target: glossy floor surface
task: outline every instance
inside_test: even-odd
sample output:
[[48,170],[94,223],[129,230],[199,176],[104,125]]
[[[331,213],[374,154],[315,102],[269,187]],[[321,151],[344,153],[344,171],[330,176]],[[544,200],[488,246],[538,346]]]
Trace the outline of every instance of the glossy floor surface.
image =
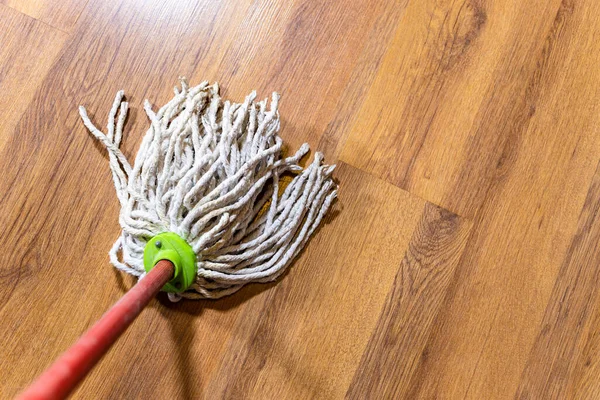
[[192,82],[219,81],[224,97],[239,101],[254,88],[264,98],[275,90],[281,93],[282,136],[292,150],[305,141],[338,165],[339,202],[287,275],[274,284],[250,286],[220,301],[186,301],[174,304],[159,295],[73,395],[79,399],[534,399],[600,399],[600,169],[600,2],[593,0],[399,0],[393,1],[221,0],[0,0],[0,229],[0,398],[11,398],[45,368],[135,282],[109,266],[107,252],[119,232],[118,207],[106,155],[81,124],[76,107],[83,104],[101,127],[117,90],[125,89],[132,109],[125,135],[124,153],[133,158],[148,124],[141,104],[146,97],[156,106],[167,102],[180,75]]

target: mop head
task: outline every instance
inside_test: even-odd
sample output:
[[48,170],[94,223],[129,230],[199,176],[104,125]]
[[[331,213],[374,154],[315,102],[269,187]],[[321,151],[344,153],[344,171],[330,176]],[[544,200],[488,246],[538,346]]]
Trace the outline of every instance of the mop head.
[[[183,79],[180,88],[175,88],[175,97],[155,113],[147,100],[144,107],[150,121],[150,126],[142,142],[134,163],[130,164],[119,148],[121,142],[128,106],[123,100],[123,91],[118,92],[108,118],[107,132],[103,133],[91,122],[84,107],[80,107],[80,114],[86,127],[107,149],[114,183],[121,208],[119,219],[122,231],[109,253],[111,262],[117,268],[140,278],[144,276],[144,250],[148,241],[158,234],[171,231],[186,240],[196,255],[197,275],[194,282],[182,293],[168,293],[174,302],[180,298],[217,298],[234,293],[247,283],[272,281],[281,275],[304,246],[323,218],[336,196],[336,186],[331,176],[335,166],[323,165],[322,153],[316,153],[313,162],[303,169],[298,162],[310,150],[306,143],[291,157],[282,156],[282,140],[279,136],[278,94],[273,93],[269,107],[266,100],[255,102],[256,92],[249,94],[242,104],[223,102],[218,93],[218,86],[205,83],[190,88]],[[291,174],[292,178],[284,189],[282,178]]]

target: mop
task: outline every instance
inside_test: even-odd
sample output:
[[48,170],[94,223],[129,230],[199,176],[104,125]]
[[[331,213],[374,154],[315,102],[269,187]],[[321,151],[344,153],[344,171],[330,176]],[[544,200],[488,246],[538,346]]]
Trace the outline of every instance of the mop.
[[144,107],[151,123],[132,165],[120,150],[128,107],[123,91],[118,92],[111,109],[105,134],[94,125],[82,106],[79,110],[83,122],[91,134],[106,147],[115,188],[120,207],[119,221],[122,231],[109,252],[110,261],[116,268],[139,278],[139,282],[20,396],[24,399],[50,399],[66,397],[156,294],[162,289],[173,302],[182,299],[215,299],[232,294],[248,283],[273,281],[283,274],[317,228],[336,197],[337,187],[332,178],[333,166],[323,165],[323,154],[316,152],[312,161],[305,169],[299,164],[310,148],[305,144],[294,154],[286,156],[279,132],[278,94],[273,93],[271,100],[256,101],[254,91],[240,104],[221,100],[217,84],[204,83],[190,88],[184,78],[170,101],[155,113],[147,99]]

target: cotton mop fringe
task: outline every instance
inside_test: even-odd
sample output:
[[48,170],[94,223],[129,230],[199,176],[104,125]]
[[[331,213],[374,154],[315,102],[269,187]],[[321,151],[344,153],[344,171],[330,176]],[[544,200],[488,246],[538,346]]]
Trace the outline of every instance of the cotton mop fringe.
[[[108,150],[111,171],[121,208],[119,219],[122,231],[109,253],[111,262],[116,268],[139,277],[144,277],[143,252],[147,241],[157,234],[170,231],[184,238],[196,252],[198,271],[195,283],[183,294],[169,294],[171,300],[178,300],[180,296],[187,298],[218,298],[234,293],[247,283],[272,281],[281,275],[304,246],[323,218],[336,196],[336,186],[331,176],[335,166],[323,165],[323,155],[317,152],[309,166],[303,169],[298,162],[310,150],[306,143],[292,156],[283,158],[282,141],[279,135],[278,94],[273,93],[269,108],[266,100],[255,102],[256,92],[251,92],[242,104],[221,101],[217,86],[206,82],[191,88],[181,79],[181,88],[175,88],[175,97],[155,113],[147,100],[144,107],[151,123],[132,166],[119,148],[129,104],[123,101],[124,91],[118,92],[109,115],[106,135],[93,125],[82,106],[79,110],[85,126]],[[280,194],[281,178],[284,173],[293,173],[294,177]]]

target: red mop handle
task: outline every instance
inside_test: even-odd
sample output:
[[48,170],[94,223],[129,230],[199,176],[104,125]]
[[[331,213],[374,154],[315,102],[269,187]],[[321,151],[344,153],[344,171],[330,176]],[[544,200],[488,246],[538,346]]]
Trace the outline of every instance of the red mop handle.
[[23,392],[17,399],[23,400],[44,399],[64,399],[70,393],[101,358],[150,301],[173,276],[174,272],[174,266],[169,260],[160,260],[152,270],[129,291],[108,311],[69,349],[44,372],[40,377]]

